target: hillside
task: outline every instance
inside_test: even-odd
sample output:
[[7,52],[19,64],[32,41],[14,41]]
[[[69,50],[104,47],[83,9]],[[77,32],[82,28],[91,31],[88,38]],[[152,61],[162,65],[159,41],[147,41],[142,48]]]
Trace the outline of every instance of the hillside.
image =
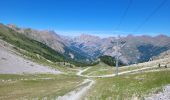
[[28,59],[26,59],[20,54],[13,49],[13,46],[7,43],[2,40],[0,40],[0,74],[38,74],[38,73],[40,74],[45,73],[56,74],[60,74],[62,73],[58,70],[53,68],[48,67],[50,66],[45,66],[41,64],[36,63]]
[[[102,62],[110,66],[116,66],[116,58],[114,57],[103,55],[105,56],[101,56],[99,57],[101,62]],[[119,66],[122,66],[123,64],[119,59],[118,62]]]
[[156,59],[160,59],[169,58],[170,56],[170,50],[169,50],[167,51],[166,51],[162,53],[157,56],[153,57],[154,61]]
[[[77,59],[83,57],[78,55],[77,54],[78,58],[76,59],[72,58],[71,57],[61,53],[56,50],[55,50],[51,48],[45,44],[43,44],[43,43],[26,36],[27,35],[22,34],[17,31],[6,26],[2,24],[0,24],[0,38],[5,41],[17,47],[14,49],[16,49],[21,53],[23,53],[28,56],[32,58],[33,59],[38,59],[38,56],[36,55],[39,55],[45,58],[46,59],[51,61],[55,63],[56,62],[69,62],[75,65],[80,66],[86,66],[91,63],[85,62],[87,61],[77,60]],[[27,50],[26,51],[30,53],[28,54],[19,49]],[[65,50],[67,50],[66,48]]]
[[12,29],[11,29],[7,27],[2,24],[0,24],[0,35],[1,39],[2,39],[10,43],[11,44],[15,45],[15,46],[25,50],[31,53],[37,55],[35,54],[39,54],[39,55],[44,57],[45,58],[54,62],[58,61],[62,61],[64,60],[64,56],[58,52],[54,50],[42,43],[35,40],[33,40],[23,35],[18,33]]
[[88,59],[88,55],[80,50],[79,48],[73,47],[68,47],[68,44],[64,41],[63,37],[59,35],[53,31],[47,30],[37,30],[29,28],[21,28],[16,26],[12,24],[8,24],[7,26],[12,29],[21,34],[25,35],[25,36],[40,42],[50,47],[56,51],[72,59],[74,59],[79,61],[83,61],[87,59]]

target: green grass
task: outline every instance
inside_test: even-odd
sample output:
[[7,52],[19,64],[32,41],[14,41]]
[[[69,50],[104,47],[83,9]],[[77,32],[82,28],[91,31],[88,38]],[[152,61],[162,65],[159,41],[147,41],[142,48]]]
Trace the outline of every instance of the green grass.
[[[100,67],[99,69],[94,67],[93,68],[88,70],[89,71],[82,73],[90,76],[106,75],[113,74],[115,74],[116,70],[115,67],[104,67],[106,68]],[[128,71],[138,69],[138,67],[129,67],[125,68],[119,68],[119,72]],[[95,69],[96,69],[96,70],[95,71]]]
[[87,95],[88,99],[91,100],[106,100],[110,98],[111,98],[114,100],[131,100],[133,96],[137,97],[141,99],[142,99],[145,94],[155,91],[157,89],[161,89],[161,87],[167,84],[170,84],[170,71],[161,71],[159,72],[153,72],[136,74],[122,75],[117,77],[107,78],[97,78],[96,80],[96,84],[92,87]]
[[[112,66],[109,66],[101,62],[100,63],[94,66],[92,66],[86,71],[82,73],[83,75],[96,76],[101,75],[105,75],[114,74],[116,71],[115,72],[116,68]],[[137,65],[138,66],[124,67],[119,67],[119,72],[128,71],[142,68],[145,66],[141,66]]]
[[24,98],[28,99],[32,99],[36,98],[41,99],[43,98],[54,99],[58,96],[61,96],[76,88],[76,86],[82,82],[83,80],[83,78],[72,75],[66,76],[68,75],[52,75],[48,74],[34,75],[5,75],[1,74],[0,77],[0,99],[7,100],[24,99]]
[[[107,73],[111,72],[110,73],[111,73],[112,69],[114,68],[112,67],[111,67],[101,62],[100,63],[94,66],[91,66],[90,69],[89,69],[81,74],[86,75],[95,75],[93,74],[97,75],[101,75],[102,73],[99,72],[104,70],[104,74]],[[95,74],[95,73],[99,73],[100,74]],[[109,72],[108,72],[108,71],[109,71]]]
[[[102,75],[106,75],[115,73],[115,67],[109,66],[101,62],[100,63],[94,66],[92,66],[86,71],[81,74],[85,75],[94,76]],[[119,70],[119,72],[130,70],[137,69],[137,67],[125,67],[127,68],[120,67]]]

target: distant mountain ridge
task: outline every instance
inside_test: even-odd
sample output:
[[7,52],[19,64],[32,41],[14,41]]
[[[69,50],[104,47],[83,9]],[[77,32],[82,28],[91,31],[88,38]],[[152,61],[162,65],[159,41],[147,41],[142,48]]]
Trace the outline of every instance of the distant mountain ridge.
[[[124,47],[121,49],[120,54],[121,55],[120,58],[124,63],[129,64],[141,62],[150,61],[148,60],[154,56],[158,56],[161,53],[166,51],[170,49],[170,37],[164,35],[160,35],[153,37],[144,35],[142,36],[137,36],[129,35],[125,37],[121,37],[121,40],[126,42]],[[95,58],[96,56],[96,58],[103,55],[115,56],[116,54],[115,50],[111,49],[114,48],[115,48],[116,45],[111,43],[112,41],[116,41],[116,37],[100,38],[95,36],[82,34],[83,35],[74,38],[69,42],[71,46],[72,45],[73,45],[85,52],[90,54],[91,55]]]
[[[93,61],[104,55],[115,56],[116,54],[115,49],[112,49],[117,45],[110,43],[117,40],[115,37],[101,38],[100,37],[91,35],[83,34],[79,36],[72,38],[61,36],[53,31],[46,31],[48,30],[42,31],[36,30],[29,28],[19,28],[14,25],[9,25],[7,26],[11,28],[22,34],[47,45],[55,50],[72,58],[83,61]],[[143,62],[147,61],[153,57],[157,56],[162,53],[168,50],[170,50],[170,37],[163,35],[153,36],[155,37],[150,36],[142,35],[144,36],[139,36],[127,35],[129,36],[121,37],[121,40],[126,42],[125,46],[120,50],[120,60],[126,64],[130,64],[134,63]]]
[[87,54],[84,54],[84,52],[80,52],[82,51],[77,48],[71,49],[73,48],[68,47],[68,45],[66,41],[59,35],[54,32],[55,31],[43,30],[41,31],[29,28],[20,28],[12,24],[11,24],[6,25],[10,28],[11,28],[16,31],[28,37],[43,43],[60,53],[65,55],[73,59],[80,60],[80,61],[88,58]]

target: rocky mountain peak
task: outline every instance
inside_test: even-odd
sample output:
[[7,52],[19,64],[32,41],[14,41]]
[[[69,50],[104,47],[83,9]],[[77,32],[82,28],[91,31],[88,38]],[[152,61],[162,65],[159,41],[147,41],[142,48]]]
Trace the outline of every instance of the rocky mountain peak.
[[7,28],[8,27],[15,30],[20,29],[14,24],[7,24]]
[[75,38],[76,41],[81,42],[92,42],[101,40],[100,37],[87,34],[81,34],[80,36],[76,37]]

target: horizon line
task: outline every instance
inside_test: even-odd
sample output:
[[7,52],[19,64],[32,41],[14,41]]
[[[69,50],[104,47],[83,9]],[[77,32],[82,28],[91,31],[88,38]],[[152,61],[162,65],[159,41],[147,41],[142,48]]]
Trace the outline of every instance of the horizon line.
[[[91,30],[90,31],[84,30],[63,30],[49,29],[51,28],[45,29],[46,28],[42,29],[35,29],[37,28],[19,26],[15,24],[11,24],[12,25],[15,25],[16,27],[23,28],[30,28],[34,30],[43,31],[53,31],[57,34],[64,36],[74,37],[79,36],[83,34],[95,36],[97,36],[101,38],[105,38],[112,37],[122,36],[124,37],[129,35],[138,36],[149,36],[153,37],[161,35],[165,35],[169,37],[170,37],[170,34],[169,33],[153,32],[128,32],[117,30],[107,30],[109,31],[105,30],[93,30],[95,31]],[[3,24],[7,26],[7,25],[11,25],[10,24],[6,24],[1,22]]]
[[140,32],[134,33],[130,32],[116,31],[60,31],[54,30],[56,33],[57,34],[64,36],[68,36],[75,37],[79,36],[83,34],[95,36],[97,36],[101,38],[105,38],[112,37],[122,36],[125,37],[129,35],[136,36],[149,36],[153,37],[161,35],[164,35],[170,37],[170,35],[167,33],[148,33],[150,32],[146,33],[148,32],[142,32],[144,33]]

